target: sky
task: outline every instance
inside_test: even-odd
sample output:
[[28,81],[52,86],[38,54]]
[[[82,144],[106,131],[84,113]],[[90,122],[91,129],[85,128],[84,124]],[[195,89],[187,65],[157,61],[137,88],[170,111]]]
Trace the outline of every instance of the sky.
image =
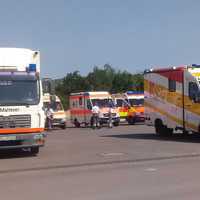
[[86,76],[88,73],[93,71],[94,66],[101,68],[106,64],[110,64],[115,70],[126,71],[134,74],[142,72],[146,69],[153,68],[175,66],[180,66],[190,64],[200,64],[200,0],[33,0],[8,0],[1,1],[0,12],[0,47],[9,47],[26,48],[34,50],[40,50],[41,56],[41,76],[45,78],[51,78],[55,79],[64,77],[68,74],[78,70],[82,76]]

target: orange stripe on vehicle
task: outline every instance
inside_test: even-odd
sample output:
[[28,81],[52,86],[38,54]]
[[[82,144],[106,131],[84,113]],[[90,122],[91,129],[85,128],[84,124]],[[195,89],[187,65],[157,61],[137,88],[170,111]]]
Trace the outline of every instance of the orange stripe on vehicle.
[[141,107],[139,107],[135,106],[134,108],[136,112],[144,112],[144,110],[145,110],[143,106]]
[[74,96],[70,96],[70,99],[78,99],[82,97],[83,98],[96,98],[103,97],[107,98],[112,96],[108,94],[93,94],[88,96],[80,95]]
[[54,112],[54,115],[61,115],[65,114],[65,112]]
[[26,133],[39,132],[43,132],[44,130],[44,128],[21,128],[17,129],[0,129],[0,134],[4,134],[7,133],[5,134],[10,133]]
[[70,114],[90,114],[93,112],[90,110],[72,110],[71,109]]
[[70,99],[76,99],[83,98],[85,96],[83,95],[78,95],[76,96],[70,96]]
[[128,112],[129,109],[127,108],[120,107],[119,110],[121,112]]
[[111,97],[109,94],[93,94],[91,95],[88,96],[92,98],[105,97],[106,98]]
[[[149,104],[145,102],[145,106],[150,108],[155,111],[160,113],[166,116],[172,120],[177,122],[179,124],[183,126],[183,120],[181,120],[171,115],[164,111]],[[185,126],[188,127],[189,127],[197,131],[198,131],[198,127],[193,124],[186,122],[185,121]]]

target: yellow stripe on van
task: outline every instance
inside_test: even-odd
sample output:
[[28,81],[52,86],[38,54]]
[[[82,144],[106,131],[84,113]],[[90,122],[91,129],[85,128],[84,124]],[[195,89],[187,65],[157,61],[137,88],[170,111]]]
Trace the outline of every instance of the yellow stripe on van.
[[[183,126],[183,120],[181,120],[169,114],[161,109],[155,107],[145,102],[144,104],[147,108],[148,107],[153,110],[162,114],[166,116],[170,119],[174,121]],[[194,130],[198,131],[198,127],[193,124],[191,124],[187,122],[185,122],[185,126],[188,127],[192,128]]]
[[[161,99],[165,100],[165,101],[175,105],[181,108],[182,108],[182,98],[183,98],[182,94],[175,92],[169,92],[167,88],[163,86],[159,85],[156,84],[147,80],[145,80],[144,83],[144,88],[146,92],[150,93],[150,95],[154,95],[160,98]],[[185,109],[186,110],[194,113],[198,115],[200,115],[200,108],[199,103],[194,103],[189,97],[184,95]]]
[[200,72],[193,72],[192,74],[196,77],[200,77]]

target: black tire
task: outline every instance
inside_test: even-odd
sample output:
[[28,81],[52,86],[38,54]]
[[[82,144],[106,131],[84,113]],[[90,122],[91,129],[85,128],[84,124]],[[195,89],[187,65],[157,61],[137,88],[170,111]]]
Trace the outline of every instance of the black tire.
[[39,152],[39,146],[35,147],[31,147],[30,151],[32,155],[37,155]]
[[173,134],[173,128],[167,128],[167,132],[168,136],[172,136]]
[[129,117],[128,120],[128,124],[133,125],[135,124],[135,118],[131,117]]
[[90,122],[90,127],[93,128],[94,128],[93,125],[93,117],[91,117]]
[[74,121],[74,124],[76,128],[80,128],[80,124],[76,118]]
[[162,121],[160,120],[156,120],[155,125],[155,127],[156,135],[161,136],[172,136],[173,132],[173,129],[171,128],[167,128],[167,126],[163,125]]
[[155,129],[156,135],[161,136],[162,134],[163,129],[163,125],[161,120],[156,120],[155,123]]
[[113,123],[114,126],[119,126],[119,121],[116,121],[114,122]]
[[85,128],[88,128],[89,124],[85,122],[84,125]]
[[62,129],[66,129],[66,123],[62,125],[61,126]]

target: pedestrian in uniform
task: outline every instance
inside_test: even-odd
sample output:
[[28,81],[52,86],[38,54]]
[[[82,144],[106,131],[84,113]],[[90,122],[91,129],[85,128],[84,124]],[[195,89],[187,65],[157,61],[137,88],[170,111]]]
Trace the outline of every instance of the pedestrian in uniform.
[[94,106],[92,108],[92,120],[93,124],[92,122],[92,128],[95,129],[96,127],[100,127],[99,122],[99,112],[100,110],[98,104],[95,102]]
[[47,130],[51,130],[52,128],[53,114],[54,114],[53,110],[50,106],[49,104],[47,108],[45,111],[46,120],[46,124]]
[[112,119],[113,108],[111,103],[109,106],[108,115],[109,113],[108,126],[110,128],[114,127],[113,126]]

